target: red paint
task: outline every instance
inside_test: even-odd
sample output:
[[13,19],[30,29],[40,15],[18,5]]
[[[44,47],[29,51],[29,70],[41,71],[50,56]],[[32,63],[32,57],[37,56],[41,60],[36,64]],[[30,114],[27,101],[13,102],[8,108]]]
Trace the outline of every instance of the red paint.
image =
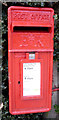
[[59,91],[59,88],[55,88],[51,90],[53,91],[51,92]]
[[[53,61],[53,45],[54,27],[54,21],[53,17],[54,13],[53,9],[49,8],[43,8],[25,7],[10,7],[8,10],[8,64],[9,82],[9,109],[10,113],[14,115],[19,114],[33,113],[40,112],[46,112],[50,110],[51,108],[51,102],[52,84],[52,79]],[[23,96],[23,75],[23,63],[28,63],[28,62],[32,63],[36,62],[40,62],[41,64],[41,82],[40,91],[41,91],[39,96]],[[30,52],[34,52],[35,54],[35,59],[29,59],[29,54]],[[17,83],[20,81],[20,84]]]

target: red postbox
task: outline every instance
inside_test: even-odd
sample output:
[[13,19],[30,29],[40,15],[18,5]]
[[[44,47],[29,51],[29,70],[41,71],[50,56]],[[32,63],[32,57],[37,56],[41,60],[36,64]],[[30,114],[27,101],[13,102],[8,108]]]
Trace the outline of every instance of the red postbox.
[[54,12],[52,8],[43,8],[25,7],[17,7],[13,6],[8,9],[8,64],[9,82],[9,109],[10,113],[14,115],[19,114],[33,113],[42,112],[46,112],[50,110],[51,108],[51,104],[52,86],[52,77],[53,59],[53,45],[54,27],[54,23],[53,16]]

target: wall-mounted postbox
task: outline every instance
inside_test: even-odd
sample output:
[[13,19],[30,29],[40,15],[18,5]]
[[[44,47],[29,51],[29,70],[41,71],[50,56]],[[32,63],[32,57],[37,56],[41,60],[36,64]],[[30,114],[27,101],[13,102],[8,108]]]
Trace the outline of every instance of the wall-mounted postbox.
[[50,110],[51,108],[51,104],[52,86],[52,77],[53,59],[53,45],[54,27],[54,23],[53,16],[54,12],[53,9],[49,8],[45,8],[19,7],[10,7],[8,10],[8,64],[9,82],[9,109],[10,113],[15,115],[18,114],[34,113],[41,112],[46,112]]

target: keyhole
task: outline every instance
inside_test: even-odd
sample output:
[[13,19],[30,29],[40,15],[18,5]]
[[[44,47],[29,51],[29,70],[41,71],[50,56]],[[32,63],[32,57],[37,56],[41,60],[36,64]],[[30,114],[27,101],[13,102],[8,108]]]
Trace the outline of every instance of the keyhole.
[[18,84],[20,84],[20,81],[18,81]]

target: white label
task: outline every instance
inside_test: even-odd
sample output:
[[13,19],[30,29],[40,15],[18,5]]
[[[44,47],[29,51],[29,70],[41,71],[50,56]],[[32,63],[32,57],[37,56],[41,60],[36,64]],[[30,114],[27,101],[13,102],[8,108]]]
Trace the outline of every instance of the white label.
[[23,96],[29,96],[36,95],[40,95],[40,87],[41,73],[41,64],[37,62],[35,63],[23,63]]

